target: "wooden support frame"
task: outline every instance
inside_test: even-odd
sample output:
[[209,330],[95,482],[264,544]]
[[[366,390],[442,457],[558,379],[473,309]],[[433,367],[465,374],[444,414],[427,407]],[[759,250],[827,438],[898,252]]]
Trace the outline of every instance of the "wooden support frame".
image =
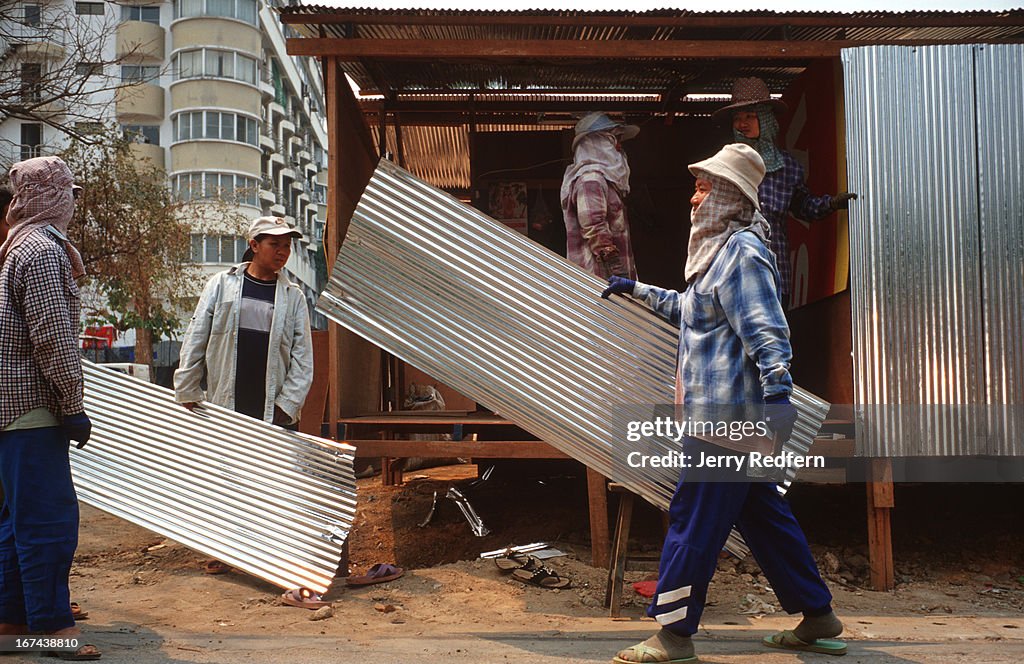
[[[598,60],[646,58],[665,59],[785,59],[836,58],[844,48],[878,45],[920,46],[986,42],[990,40],[937,40],[931,39],[794,41],[774,40],[673,40],[657,41],[635,40],[610,41],[600,40],[464,40],[288,38],[287,45],[288,54],[304,56],[332,56],[346,60],[357,60],[363,58],[413,60],[447,59],[452,60],[483,59],[556,60],[571,59]],[[997,43],[1011,43],[1016,40],[1004,40]]]
[[891,459],[870,459],[871,482],[866,482],[868,535],[870,574],[872,588],[881,591],[893,590],[895,585],[894,562],[892,544],[891,513],[894,506],[894,486],[892,478],[892,466]]

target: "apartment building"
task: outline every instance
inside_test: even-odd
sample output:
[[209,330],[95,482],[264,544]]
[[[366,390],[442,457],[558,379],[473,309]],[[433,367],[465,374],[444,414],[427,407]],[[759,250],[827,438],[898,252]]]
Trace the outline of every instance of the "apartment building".
[[[327,140],[324,121],[324,91],[316,63],[286,55],[284,30],[273,7],[279,0],[181,0],[116,4],[111,2],[58,0],[17,2],[1,13],[0,68],[4,75],[20,77],[22,94],[33,94],[33,81],[48,81],[47,72],[74,71],[91,94],[75,101],[87,109],[56,103],[48,112],[87,131],[88,123],[116,121],[134,141],[133,151],[165,167],[175,196],[185,200],[219,200],[247,218],[270,214],[287,217],[303,232],[303,240],[296,243],[286,269],[304,288],[311,307],[322,285],[322,255],[317,256],[326,219],[325,196]],[[69,139],[47,123],[0,116],[0,165],[5,167],[14,161],[59,150]],[[240,260],[245,248],[244,238],[196,229],[192,242],[192,258],[211,274]],[[324,327],[325,321],[316,314],[314,326]]]

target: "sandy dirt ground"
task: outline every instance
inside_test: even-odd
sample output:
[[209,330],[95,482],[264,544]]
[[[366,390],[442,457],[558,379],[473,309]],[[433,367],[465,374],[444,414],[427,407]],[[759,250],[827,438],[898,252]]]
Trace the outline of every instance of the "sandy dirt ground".
[[[181,662],[419,662],[602,662],[653,632],[656,624],[643,615],[644,599],[626,586],[621,620],[612,620],[602,605],[606,571],[590,567],[583,479],[570,465],[562,475],[525,466],[499,466],[489,481],[466,492],[492,534],[478,539],[453,504],[442,500],[431,524],[420,529],[435,490],[442,494],[454,482],[465,488],[477,469],[464,466],[411,472],[402,487],[383,487],[376,478],[360,480],[360,506],[351,542],[351,570],[359,574],[375,562],[394,562],[409,569],[403,579],[358,589],[339,583],[326,596],[334,602],[332,616],[312,621],[313,612],[279,604],[280,589],[238,571],[215,576],[202,573],[204,555],[84,505],[79,549],[72,577],[72,595],[91,615],[81,625],[88,641],[104,649],[104,661],[139,664]],[[843,662],[1024,662],[1024,570],[1019,487],[993,487],[971,498],[981,504],[1001,507],[986,519],[967,519],[972,508],[939,488],[897,492],[897,505],[906,504],[905,523],[896,512],[898,589],[885,593],[868,591],[863,541],[863,487],[795,487],[792,498],[847,628],[849,651]],[[755,562],[723,558],[714,581],[697,643],[702,662],[831,662],[829,656],[770,651],[759,646],[760,637],[796,623],[782,612]],[[549,590],[526,586],[500,573],[491,561],[475,559],[480,551],[540,540],[551,541],[568,554],[547,563],[574,582],[571,589]],[[654,511],[638,510],[635,549],[657,552],[661,522]],[[650,571],[630,571],[628,581],[654,578]],[[15,654],[4,661],[37,659]]]

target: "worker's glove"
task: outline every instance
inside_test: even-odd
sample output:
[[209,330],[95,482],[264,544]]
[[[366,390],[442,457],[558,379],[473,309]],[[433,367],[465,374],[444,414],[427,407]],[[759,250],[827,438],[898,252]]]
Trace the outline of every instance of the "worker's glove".
[[62,426],[65,433],[69,439],[78,443],[76,447],[80,449],[84,447],[90,438],[92,426],[90,419],[84,412],[73,415],[65,416],[63,420]]
[[848,209],[850,200],[854,200],[858,198],[857,193],[847,192],[841,192],[831,197],[830,206],[831,210]]
[[611,276],[608,281],[608,287],[602,292],[601,297],[607,299],[614,293],[632,295],[636,282],[635,280],[630,279],[618,276]]
[[765,421],[769,429],[776,435],[776,452],[780,452],[782,446],[791,436],[798,414],[796,407],[791,404],[788,394],[780,394],[765,398]]

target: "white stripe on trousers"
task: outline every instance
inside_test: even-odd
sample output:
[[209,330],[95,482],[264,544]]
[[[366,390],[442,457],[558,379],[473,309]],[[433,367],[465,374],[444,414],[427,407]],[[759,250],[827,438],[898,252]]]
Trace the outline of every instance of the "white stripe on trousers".
[[656,605],[660,606],[690,597],[692,586],[688,585],[665,593],[659,593],[657,596]]
[[666,626],[685,619],[687,614],[687,607],[685,606],[667,613],[658,615],[655,617],[657,622],[661,625]]

